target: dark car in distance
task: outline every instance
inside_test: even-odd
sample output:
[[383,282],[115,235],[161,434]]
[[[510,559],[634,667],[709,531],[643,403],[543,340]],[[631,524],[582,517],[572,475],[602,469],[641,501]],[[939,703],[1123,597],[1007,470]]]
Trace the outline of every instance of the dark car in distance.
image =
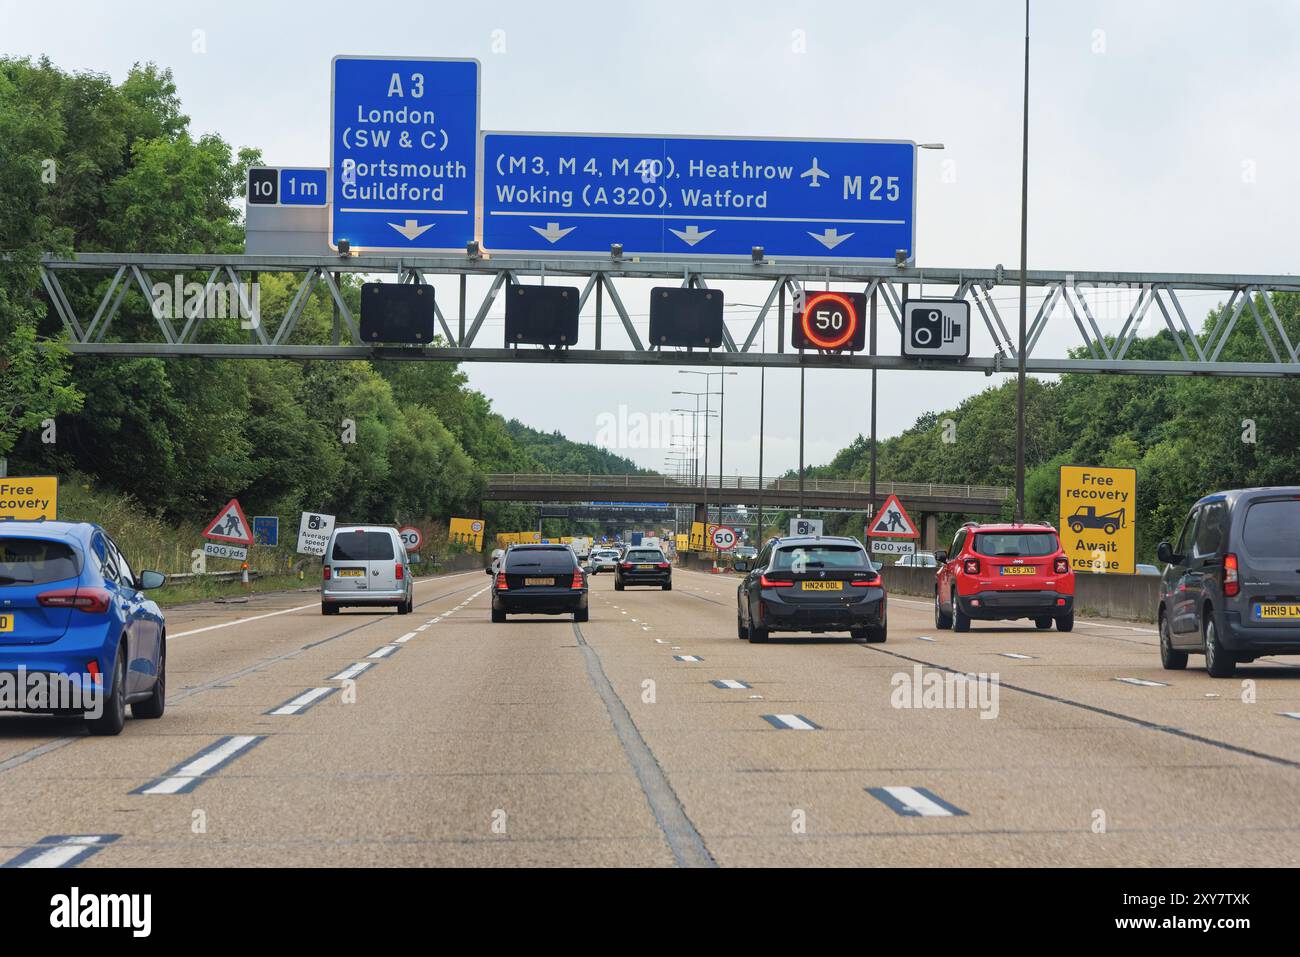
[[798,536],[770,540],[765,546],[737,590],[737,636],[753,643],[765,643],[772,632],[848,632],[854,640],[876,643],[887,641],[887,597],[881,576],[861,543],[852,537]]
[[497,623],[506,622],[508,614],[537,614],[554,615],[572,613],[576,622],[588,621],[588,588],[587,579],[573,550],[566,544],[525,544],[511,546],[504,555],[492,584],[491,619]]
[[654,586],[666,591],[672,589],[672,565],[658,548],[631,547],[625,554],[617,566],[614,587],[616,591],[622,591],[627,586]]
[[1185,669],[1189,654],[1204,654],[1207,673],[1216,678],[1232,677],[1237,664],[1251,662],[1262,655],[1300,654],[1300,486],[1223,491],[1204,497],[1192,506],[1175,544],[1160,542],[1156,554],[1165,563],[1157,611],[1162,665],[1169,670]]

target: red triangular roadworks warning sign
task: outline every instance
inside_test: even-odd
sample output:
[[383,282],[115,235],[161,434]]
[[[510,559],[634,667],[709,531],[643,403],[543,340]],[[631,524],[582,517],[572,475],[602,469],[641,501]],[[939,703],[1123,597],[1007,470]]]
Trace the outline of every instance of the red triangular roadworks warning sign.
[[204,537],[218,541],[247,545],[252,545],[251,527],[237,499],[232,499],[218,514],[203,533]]
[[918,530],[896,495],[891,494],[873,520],[867,534],[874,536],[910,538],[920,538]]

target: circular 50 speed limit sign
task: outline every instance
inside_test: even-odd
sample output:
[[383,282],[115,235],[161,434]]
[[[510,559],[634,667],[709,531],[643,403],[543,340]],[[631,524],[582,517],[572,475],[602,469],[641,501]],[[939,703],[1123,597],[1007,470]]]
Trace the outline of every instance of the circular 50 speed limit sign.
[[737,536],[734,530],[728,527],[720,526],[714,529],[712,539],[713,544],[718,550],[725,551],[732,549],[735,545],[737,540]]

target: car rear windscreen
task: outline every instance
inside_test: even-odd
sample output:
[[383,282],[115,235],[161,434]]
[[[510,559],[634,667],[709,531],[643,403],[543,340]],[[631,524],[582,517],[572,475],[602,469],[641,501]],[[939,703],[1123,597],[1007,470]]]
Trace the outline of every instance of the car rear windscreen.
[[794,546],[778,549],[775,555],[774,570],[789,570],[798,571],[796,565],[812,568],[853,568],[857,569],[873,567],[864,550],[856,546],[812,545],[808,546]]
[[511,572],[527,572],[560,573],[572,571],[576,566],[576,558],[571,550],[566,545],[552,548],[511,550],[506,556],[506,571]]
[[0,538],[0,587],[51,583],[77,577],[79,573],[79,565],[76,551],[65,543],[38,539],[16,538]]
[[386,532],[364,531],[343,531],[337,533],[331,557],[333,561],[371,561],[394,560],[395,555],[392,536]]
[[1300,500],[1287,499],[1270,501],[1259,501],[1252,504],[1247,511],[1243,531],[1243,544],[1251,556],[1261,558],[1289,558],[1300,561]]
[[978,554],[990,557],[1041,557],[1053,554],[1058,550],[1057,537],[1052,533],[1045,532],[1021,533],[988,533],[976,533],[974,539],[973,550]]
[[636,549],[628,551],[625,561],[632,563],[645,563],[650,562],[657,563],[665,561],[663,554],[657,550],[651,550]]

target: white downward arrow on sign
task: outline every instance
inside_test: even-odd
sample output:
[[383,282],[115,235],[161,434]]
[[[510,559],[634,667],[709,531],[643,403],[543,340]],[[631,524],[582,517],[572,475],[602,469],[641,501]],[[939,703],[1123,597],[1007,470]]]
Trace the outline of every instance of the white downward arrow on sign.
[[715,230],[700,231],[697,225],[689,225],[683,230],[669,229],[672,233],[692,247],[699,242],[712,234]]
[[577,227],[572,227],[561,229],[557,222],[548,222],[545,228],[534,226],[530,226],[530,228],[549,242],[553,244],[574,230]]
[[430,223],[422,226],[414,219],[406,219],[404,225],[399,225],[395,223],[389,223],[387,224],[409,240],[413,241],[426,231],[433,227],[434,223]]
[[822,234],[809,232],[809,235],[821,243],[828,249],[833,249],[841,243],[855,234],[852,233],[839,234],[836,228],[827,228]]

